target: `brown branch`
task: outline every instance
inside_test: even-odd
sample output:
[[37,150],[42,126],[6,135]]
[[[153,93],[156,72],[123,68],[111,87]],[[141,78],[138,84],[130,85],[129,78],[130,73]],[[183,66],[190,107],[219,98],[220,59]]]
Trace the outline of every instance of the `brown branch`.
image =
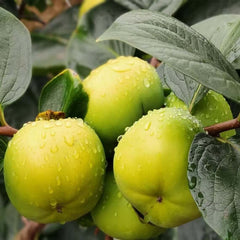
[[105,240],[113,240],[113,238],[107,235],[105,236]]
[[46,224],[42,224],[32,221],[29,220],[24,217],[22,217],[22,220],[24,224],[24,227],[20,230],[15,239],[16,240],[34,240],[37,235],[41,232],[45,225]]
[[150,63],[153,67],[157,68],[160,64],[160,62],[157,58],[153,57],[152,57],[150,61]]
[[0,129],[0,135],[7,136],[8,136],[12,137],[18,130],[8,125],[4,126],[1,126]]
[[227,121],[220,123],[215,124],[211,126],[205,127],[204,130],[208,132],[209,135],[214,136],[219,136],[220,133],[225,131],[233,129],[240,128],[240,113],[239,116],[237,118]]

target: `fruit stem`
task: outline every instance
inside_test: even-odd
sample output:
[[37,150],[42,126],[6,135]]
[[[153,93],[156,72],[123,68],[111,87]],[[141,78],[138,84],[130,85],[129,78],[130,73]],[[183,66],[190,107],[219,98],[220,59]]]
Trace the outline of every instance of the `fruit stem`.
[[157,68],[160,64],[160,63],[157,58],[153,57],[152,57],[150,61],[150,64],[155,68]]
[[4,126],[1,126],[0,129],[0,135],[12,137],[18,130],[8,125]]
[[214,136],[214,137],[219,135],[222,132],[233,129],[240,128],[240,112],[239,115],[234,119],[219,123],[215,124],[211,126],[205,127],[204,129],[209,135]]
[[24,217],[22,217],[22,220],[24,224],[24,227],[20,230],[15,239],[16,240],[32,240],[36,239],[36,237],[42,230],[45,226],[45,224],[42,224],[32,221],[29,220]]
[[57,111],[47,110],[48,111],[41,112],[38,114],[35,120],[37,121],[40,120],[49,120],[53,119],[57,120],[63,118],[65,118],[65,113],[61,111]]

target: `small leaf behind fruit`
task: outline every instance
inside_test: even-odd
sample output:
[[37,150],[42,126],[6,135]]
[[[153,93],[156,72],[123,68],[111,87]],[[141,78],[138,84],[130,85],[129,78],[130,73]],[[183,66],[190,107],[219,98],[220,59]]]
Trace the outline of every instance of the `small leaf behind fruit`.
[[88,98],[86,93],[83,90],[82,82],[77,74],[73,71],[69,69],[66,69],[55,77],[44,86],[41,93],[39,103],[39,111],[41,112],[49,110],[56,111],[60,111],[64,112],[66,116],[71,117],[83,117],[86,111]]
[[157,58],[167,64],[174,69],[190,77],[201,84],[218,92],[236,101],[240,102],[240,83],[238,75],[234,68],[226,59],[217,48],[195,30],[175,19],[156,12],[154,12],[147,10],[134,10],[119,17],[103,35],[99,39],[98,41],[114,39],[123,41]]
[[30,83],[31,77],[32,66],[31,65],[31,42],[30,35],[28,31],[20,21],[14,16],[5,10],[0,7],[0,27],[1,31],[0,38],[0,51],[1,55],[0,60],[0,103],[4,106],[8,105],[15,101],[23,95]]
[[186,75],[185,75],[180,72],[175,70],[167,65],[163,63],[157,69],[158,74],[159,74],[161,79],[165,82],[178,98],[182,100],[188,106],[190,111],[196,103],[197,103],[204,97],[208,90],[208,89],[192,79]]
[[149,9],[149,10],[161,12],[168,15],[171,15],[175,13],[185,1],[186,0],[169,0],[165,1],[153,0],[115,0],[115,2],[116,2],[130,10],[145,9]]
[[204,133],[200,133],[195,138],[192,144],[189,155],[188,176],[191,192],[202,214],[204,219],[208,224],[212,228],[224,239],[234,240],[238,240],[240,235],[240,170],[240,137],[231,138],[226,141],[212,137]]

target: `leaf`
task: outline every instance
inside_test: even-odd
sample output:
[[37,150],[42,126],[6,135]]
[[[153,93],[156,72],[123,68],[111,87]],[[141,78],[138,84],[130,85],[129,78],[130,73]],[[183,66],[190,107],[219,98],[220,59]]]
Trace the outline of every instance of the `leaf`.
[[189,25],[192,25],[204,19],[221,14],[231,14],[235,13],[238,14],[240,10],[240,1],[238,0],[227,0],[229,1],[223,0],[212,1],[206,0],[189,0],[180,10],[177,14],[176,17]]
[[76,71],[83,79],[89,74],[91,70],[96,68],[104,63],[108,60],[116,57],[120,55],[133,55],[135,50],[135,49],[126,44],[122,42],[116,41],[111,41],[103,43],[96,43],[96,39],[102,32],[106,30],[113,21],[120,15],[126,11],[126,9],[113,2],[107,2],[96,7],[82,16],[81,20],[76,30],[73,34],[69,42],[67,50],[67,66],[72,69]]
[[227,15],[221,15],[210,18],[200,22],[192,26],[197,31],[202,34],[216,46],[220,50],[230,63],[232,63],[236,69],[240,69],[240,15],[229,14]]
[[194,139],[190,150],[189,157],[188,174],[189,184],[193,197],[197,204],[202,214],[204,219],[210,227],[214,229],[223,239],[234,240],[238,240],[240,235],[240,230],[239,226],[240,222],[240,171],[239,173],[240,165],[240,138],[231,138],[226,141],[212,137],[204,133],[199,133]]
[[153,0],[115,0],[115,2],[116,2],[130,10],[145,9],[149,9],[149,10],[161,12],[168,15],[171,15],[175,13],[185,1],[186,0],[169,0],[165,1]]
[[31,6],[35,6],[37,8],[41,11],[44,11],[46,9],[47,5],[47,0],[25,0],[27,4]]
[[9,11],[15,15],[17,15],[17,9],[16,2],[13,0],[0,0],[0,6],[8,11]]
[[0,27],[1,31],[0,40],[0,51],[1,55],[0,60],[0,103],[4,106],[8,105],[15,101],[24,94],[30,82],[31,78],[31,72],[32,68],[31,63],[31,41],[30,36],[28,31],[20,21],[14,16],[5,10],[0,7]]
[[177,97],[184,101],[189,108],[191,110],[195,104],[199,102],[205,95],[207,93],[208,89],[195,81],[191,78],[177,71],[165,64],[161,64],[157,69],[158,74],[159,73],[160,77],[169,87],[174,93]]
[[41,93],[39,103],[39,111],[42,112],[47,110],[58,111],[62,111],[69,117],[84,117],[87,109],[88,96],[83,90],[83,86],[81,81],[78,75],[73,71],[69,69],[66,69],[55,77],[50,81],[46,84]]
[[193,29],[173,18],[165,15],[147,10],[134,10],[119,17],[103,35],[99,39],[98,41],[114,39],[123,41],[157,58],[176,70],[190,77],[201,84],[222,94],[233,100],[240,102],[240,82],[237,73],[231,65],[214,45],[209,42],[201,35]]
[[7,138],[6,138],[2,136],[0,136],[0,172],[2,171],[3,167],[3,163],[5,152],[7,148],[8,142]]
[[54,73],[58,73],[66,67],[66,48],[69,38],[74,30],[77,23],[78,13],[78,7],[72,7],[59,15],[55,18],[42,29],[38,31],[32,32],[32,51],[33,67],[33,71],[35,75],[44,75],[49,72]]

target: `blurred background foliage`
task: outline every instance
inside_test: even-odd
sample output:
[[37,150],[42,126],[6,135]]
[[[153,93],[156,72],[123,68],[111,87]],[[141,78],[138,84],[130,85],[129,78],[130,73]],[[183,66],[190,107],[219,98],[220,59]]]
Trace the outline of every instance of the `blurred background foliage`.
[[[101,43],[96,43],[96,38],[104,32],[118,16],[128,11],[135,9],[148,9],[165,13],[173,16],[189,25],[193,24],[207,18],[218,14],[229,13],[240,13],[240,0],[220,0],[216,1],[202,0],[167,0],[163,1],[151,0],[104,0],[96,6],[87,11],[84,9],[80,10],[83,0],[0,0],[0,6],[8,10],[20,19],[31,32],[32,42],[32,51],[33,71],[32,80],[30,85],[24,96],[14,103],[6,107],[5,112],[6,119],[9,124],[15,128],[19,128],[26,122],[34,120],[38,112],[39,97],[42,87],[59,72],[66,68],[71,68],[77,72],[82,79],[86,78],[90,71],[110,59],[122,55],[135,55],[145,59],[150,59],[151,56],[147,56],[143,53],[123,43],[112,41]],[[73,240],[78,239],[91,240],[104,239],[104,234],[96,231],[96,226],[87,227],[83,226],[82,221],[77,220],[73,222],[62,225],[58,224],[50,224],[46,226],[38,238],[44,240],[60,240],[64,239]],[[20,215],[10,203],[5,191],[2,172],[0,175],[0,239],[7,240],[13,239],[23,226]],[[203,219],[199,219],[174,229],[169,230],[166,234],[157,238],[167,240],[216,240],[221,239],[204,223]],[[0,141],[2,142],[0,150],[0,158],[3,158],[8,139],[0,137]],[[239,111],[239,104],[229,101],[235,116]]]

